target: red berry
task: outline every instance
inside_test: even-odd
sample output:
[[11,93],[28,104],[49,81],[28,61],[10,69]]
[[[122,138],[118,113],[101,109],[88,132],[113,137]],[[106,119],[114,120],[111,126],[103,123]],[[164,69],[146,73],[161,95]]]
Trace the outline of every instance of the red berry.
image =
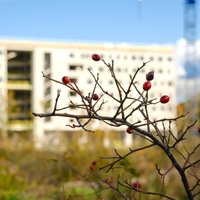
[[69,84],[70,82],[70,78],[67,76],[65,76],[62,78],[62,82],[65,84]]
[[150,72],[146,74],[146,80],[149,81],[153,80],[154,78],[154,71],[150,71]]
[[94,166],[98,163],[97,162],[95,159],[92,163],[93,167]]
[[128,134],[132,134],[134,130],[132,128],[128,127],[126,130],[126,131]]
[[199,134],[200,132],[200,128],[199,126],[197,130],[198,132]]
[[137,188],[137,189],[141,187],[141,185],[139,181],[136,181],[132,183],[132,187]]
[[92,171],[93,171],[95,167],[93,166],[95,165],[90,165],[89,169]]
[[93,53],[92,58],[94,61],[99,61],[101,59],[100,55],[96,54],[94,54]]
[[164,104],[169,102],[170,98],[169,96],[165,95],[164,95],[160,98],[160,102]]
[[100,98],[99,97],[98,94],[93,93],[95,94],[92,95],[92,99],[96,101]]
[[151,82],[150,81],[146,81],[143,85],[143,89],[146,91],[148,91],[151,87]]

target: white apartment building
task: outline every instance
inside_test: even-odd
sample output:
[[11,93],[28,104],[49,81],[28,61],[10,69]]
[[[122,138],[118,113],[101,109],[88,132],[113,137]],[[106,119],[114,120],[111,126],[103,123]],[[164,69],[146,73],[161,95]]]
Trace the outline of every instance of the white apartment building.
[[[141,70],[136,79],[138,83],[138,88],[142,90],[142,86],[145,81],[146,74],[150,71],[154,71],[155,75],[149,94],[150,98],[159,98],[163,95],[169,95],[171,98],[169,104],[163,104],[159,103],[149,107],[149,115],[152,120],[176,116],[176,96],[175,91],[176,71],[174,59],[174,47],[166,45],[158,46],[159,45],[140,46],[124,44],[110,44],[102,43],[98,44],[90,43],[72,43],[39,41],[5,40],[0,40],[0,79],[1,113],[2,113],[0,121],[3,134],[22,133],[28,133],[32,132],[37,146],[42,146],[51,142],[58,144],[59,142],[56,138],[56,134],[64,133],[68,136],[78,130],[65,126],[74,123],[73,119],[59,117],[45,118],[33,117],[32,112],[40,113],[51,112],[54,106],[57,90],[61,88],[61,95],[58,104],[59,108],[69,105],[70,100],[74,102],[80,102],[79,96],[75,94],[64,86],[48,80],[42,77],[42,72],[54,79],[61,81],[63,76],[68,76],[76,82],[84,95],[91,93],[94,87],[94,80],[88,71],[88,67],[95,75],[99,72],[100,78],[100,82],[105,89],[117,95],[116,87],[112,78],[109,73],[107,68],[102,61],[96,62],[91,59],[91,55],[95,53],[100,54],[105,61],[111,63],[111,59],[114,60],[117,77],[122,85],[126,88],[130,81],[129,75],[133,75],[137,68],[141,66],[144,62],[150,61],[145,68]],[[122,135],[126,144],[132,143],[132,136],[125,133],[126,127],[121,127],[117,128],[105,125],[104,123],[97,121],[91,124],[91,130],[101,130],[106,132],[115,131]],[[116,110],[118,105],[104,95],[102,99],[109,102],[102,107],[101,113],[104,115],[112,115]],[[137,114],[133,114],[130,118],[131,122],[142,120],[141,115]],[[76,110],[71,109],[65,112],[70,112],[78,114]],[[96,92],[102,93],[98,87]],[[87,133],[82,138],[87,139]]]

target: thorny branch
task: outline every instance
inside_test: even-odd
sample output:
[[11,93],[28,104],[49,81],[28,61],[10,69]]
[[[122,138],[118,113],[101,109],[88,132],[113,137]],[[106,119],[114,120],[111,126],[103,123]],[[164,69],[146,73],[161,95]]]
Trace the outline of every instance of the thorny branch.
[[138,151],[140,151],[150,148],[154,146],[154,144],[151,144],[149,145],[135,149],[132,149],[130,148],[128,153],[122,156],[118,153],[116,149],[115,148],[115,152],[117,156],[113,157],[100,157],[103,159],[108,159],[113,160],[113,159],[116,161],[113,161],[110,163],[100,168],[100,170],[106,169],[107,168],[106,172],[111,171],[109,170],[113,169],[114,165],[116,164],[127,157],[134,153]]
[[124,182],[126,183],[121,183],[119,182],[120,185],[125,187],[136,191],[142,193],[146,195],[154,196],[158,196],[162,197],[166,199],[175,200],[175,199],[171,197],[161,193],[152,192],[146,191],[144,191],[138,188],[134,187],[126,180]]
[[[74,92],[78,95],[80,102],[76,103],[70,100],[68,105],[58,108],[58,101],[61,94],[61,90],[57,90],[57,94],[52,112],[48,113],[37,113],[33,112],[33,116],[44,117],[64,117],[76,119],[77,124],[68,124],[66,125],[72,128],[81,128],[85,131],[90,131],[90,124],[92,120],[98,120],[103,122],[110,126],[116,127],[125,126],[131,129],[133,134],[140,137],[151,144],[134,149],[130,148],[128,153],[122,155],[115,149],[116,156],[108,157],[101,157],[110,161],[111,162],[101,167],[100,166],[100,171],[106,169],[106,173],[114,168],[120,161],[138,152],[155,146],[162,150],[171,163],[171,167],[163,173],[157,164],[156,169],[158,174],[162,180],[163,188],[165,182],[165,178],[169,173],[170,171],[175,170],[180,177],[187,196],[189,200],[193,200],[200,192],[199,187],[200,183],[200,179],[197,175],[194,169],[199,168],[200,162],[199,157],[195,160],[192,158],[200,147],[200,143],[193,147],[192,151],[188,151],[185,147],[186,156],[185,153],[179,150],[179,147],[182,142],[187,139],[187,136],[191,129],[197,123],[195,121],[186,127],[179,135],[173,132],[172,127],[172,122],[175,122],[180,119],[185,117],[186,114],[173,118],[165,118],[153,120],[150,118],[150,114],[148,109],[150,105],[158,104],[157,98],[149,99],[148,91],[141,91],[138,87],[136,79],[139,72],[145,67],[148,62],[144,62],[141,67],[138,67],[134,75],[129,75],[129,85],[125,88],[120,82],[115,71],[114,62],[112,59],[111,64],[101,60],[109,70],[110,75],[114,81],[116,88],[117,94],[113,94],[112,91],[107,91],[100,82],[100,77],[98,72],[96,76],[91,70],[88,70],[94,81],[94,85],[92,91],[87,94],[89,95],[84,95],[78,85],[75,81],[65,84],[46,75],[42,72],[43,77],[59,84],[66,86],[69,90]],[[129,182],[122,183],[117,179],[117,188],[110,184],[109,188],[116,192],[124,199],[129,199],[126,195],[119,190],[119,185],[146,195],[156,195],[168,199],[174,200],[175,199],[163,193],[156,193],[142,190],[138,188],[133,188]],[[107,116],[102,115],[101,111],[104,105],[109,102],[104,100],[105,96],[117,104],[117,108],[114,113]],[[134,122],[129,119],[136,112],[140,113],[140,114],[144,119]],[[92,98],[98,88],[104,94],[95,100]],[[192,185],[189,180],[187,175],[191,176],[195,179],[195,183]],[[77,110],[76,114],[70,113],[70,108],[74,108]],[[99,175],[92,173],[95,176],[105,183],[105,181]],[[175,151],[181,157],[184,162],[181,162]],[[162,127],[162,130],[158,127],[159,123]],[[82,114],[79,114],[79,109]],[[132,95],[134,91],[135,96]],[[166,125],[168,122],[168,128]]]

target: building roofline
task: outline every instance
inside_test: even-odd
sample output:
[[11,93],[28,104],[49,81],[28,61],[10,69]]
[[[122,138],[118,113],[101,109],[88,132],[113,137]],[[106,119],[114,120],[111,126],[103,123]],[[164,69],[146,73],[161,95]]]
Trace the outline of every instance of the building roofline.
[[101,42],[103,43],[97,42],[98,43],[90,42],[86,42],[68,41],[70,42],[64,41],[43,40],[15,39],[1,39],[0,37],[0,46],[7,46],[5,47],[12,48],[18,46],[21,48],[25,48],[33,49],[38,47],[41,48],[59,48],[64,49],[62,48],[79,49],[85,49],[89,48],[91,50],[99,51],[103,50],[122,51],[120,50],[129,51],[138,51],[138,52],[142,51],[142,52],[146,51],[150,51],[154,52],[155,51],[170,52],[174,51],[174,46],[169,44],[165,45],[152,44],[142,45],[137,45],[125,43],[115,43]]

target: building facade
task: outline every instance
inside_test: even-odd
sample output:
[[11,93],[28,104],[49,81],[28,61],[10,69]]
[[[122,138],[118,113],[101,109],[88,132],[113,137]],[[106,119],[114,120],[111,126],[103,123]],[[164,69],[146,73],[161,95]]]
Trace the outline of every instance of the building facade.
[[[0,40],[0,78],[1,114],[0,124],[3,134],[21,133],[32,132],[37,146],[42,146],[51,142],[56,144],[60,142],[56,140],[55,134],[63,133],[70,134],[77,131],[65,125],[74,124],[73,119],[56,117],[50,118],[43,118],[33,117],[32,112],[40,113],[51,112],[54,106],[57,90],[61,88],[61,94],[58,106],[63,107],[68,106],[70,101],[76,102],[80,101],[79,96],[62,85],[44,78],[41,72],[54,79],[61,81],[64,75],[68,76],[75,81],[85,95],[92,92],[94,85],[94,79],[87,69],[90,69],[95,76],[99,72],[100,84],[114,95],[117,95],[116,87],[112,78],[103,62],[95,62],[91,59],[91,55],[95,53],[100,54],[105,61],[110,63],[113,58],[118,81],[126,88],[130,81],[130,75],[134,74],[137,68],[141,66],[144,62],[150,61],[145,68],[141,70],[136,79],[138,83],[138,88],[142,88],[146,75],[150,71],[154,71],[156,77],[152,82],[152,88],[149,93],[150,98],[161,98],[159,97],[166,94],[172,97],[168,105],[158,104],[150,106],[149,111],[152,120],[176,116],[176,93],[175,91],[176,71],[174,59],[174,50],[173,46],[158,46],[154,45],[144,46],[137,46],[125,44],[114,44],[72,43],[33,41],[9,40]],[[131,136],[125,133],[126,127],[122,127],[116,128],[107,126],[98,121],[91,124],[91,129],[111,131],[117,131],[123,135],[125,143],[129,144],[132,140]],[[116,110],[118,105],[105,97],[105,101],[109,102],[103,106],[101,111],[103,115],[109,115]],[[133,121],[143,120],[139,114],[135,114],[129,118]],[[70,112],[77,113],[76,110],[71,109]],[[102,93],[99,87],[96,92]]]

